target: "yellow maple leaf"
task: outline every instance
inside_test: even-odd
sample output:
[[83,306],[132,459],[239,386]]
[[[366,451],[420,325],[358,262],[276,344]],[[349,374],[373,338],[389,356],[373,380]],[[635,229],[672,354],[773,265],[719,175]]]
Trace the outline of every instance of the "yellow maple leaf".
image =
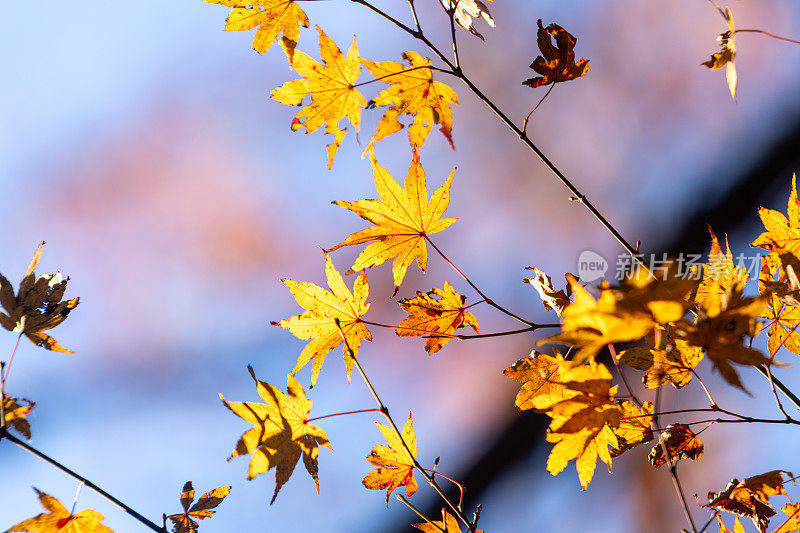
[[4,427],[13,429],[17,431],[28,439],[31,439],[31,433],[30,424],[27,418],[36,402],[26,399],[20,399],[14,398],[4,392],[2,398],[3,403],[4,421]]
[[[659,346],[645,346],[630,348],[620,353],[619,360],[627,365],[647,372],[642,382],[649,388],[656,388],[670,382],[677,388],[681,388],[690,382],[693,376],[693,369],[703,360],[703,351],[701,347],[689,345],[685,340],[675,338],[662,330]],[[648,340],[653,340],[651,335]]]
[[225,31],[248,31],[258,27],[253,40],[253,48],[261,54],[265,53],[278,38],[281,33],[283,37],[282,41],[291,65],[299,36],[299,29],[301,25],[307,28],[309,24],[309,20],[299,4],[292,0],[205,0],[206,2],[233,8],[226,21]]
[[55,339],[43,332],[58,326],[79,303],[79,298],[63,301],[62,300],[69,278],[64,279],[59,272],[49,275],[36,276],[35,271],[40,260],[44,241],[38,247],[15,296],[12,284],[0,273],[0,304],[8,314],[0,312],[0,324],[7,330],[24,334],[31,342],[48,350],[69,353],[74,353],[59,344]]
[[231,486],[219,487],[209,492],[205,493],[192,505],[195,496],[195,492],[193,487],[191,481],[187,481],[183,488],[180,499],[184,512],[168,516],[167,518],[173,522],[173,533],[196,533],[199,524],[194,519],[204,519],[212,516],[215,512],[214,508],[221,504],[230,491]]
[[315,284],[287,279],[281,280],[289,289],[300,306],[306,309],[301,315],[270,323],[289,330],[297,338],[310,341],[303,349],[292,372],[293,375],[313,359],[311,387],[315,384],[323,363],[328,352],[344,342],[335,321],[338,320],[347,342],[343,350],[348,382],[351,376],[353,361],[348,352],[347,345],[357,354],[359,350],[361,339],[372,340],[371,334],[360,318],[366,313],[370,305],[367,300],[369,288],[365,271],[356,278],[352,294],[345,283],[341,275],[335,268],[329,255],[325,254],[325,273],[330,292]]
[[[463,533],[456,517],[447,512],[445,509],[442,509],[443,520],[434,520],[429,523],[425,522],[417,524],[411,524],[416,528],[426,533]],[[483,533],[483,530],[475,530],[475,533]]]
[[[455,291],[446,280],[443,289],[434,288],[427,293],[418,292],[415,298],[399,300],[399,306],[411,316],[404,319],[396,329],[396,334],[402,336],[418,336],[428,333],[435,334],[426,340],[425,349],[429,354],[435,353],[452,339],[446,335],[453,335],[458,328],[471,327],[476,333],[480,333],[477,319],[473,314],[465,310],[465,304],[466,298]],[[436,337],[436,333],[443,335]]]
[[586,364],[576,366],[570,361],[564,359],[557,351],[555,357],[533,351],[529,357],[519,360],[512,366],[504,370],[504,375],[523,384],[516,397],[515,406],[521,410],[535,409],[544,411],[555,404],[593,390],[602,391],[611,385],[611,376],[592,359]]
[[788,517],[785,521],[774,533],[788,533],[798,531],[800,531],[800,503],[789,503],[782,510]]
[[345,58],[333,41],[318,26],[320,53],[323,64],[318,63],[301,51],[295,51],[292,66],[303,78],[287,82],[270,93],[272,98],[284,104],[299,106],[307,95],[311,95],[311,102],[302,108],[292,122],[291,127],[293,131],[305,127],[308,133],[314,132],[324,124],[326,133],[334,135],[334,141],[327,147],[328,161],[328,168],[332,167],[334,157],[346,133],[346,129],[339,129],[339,122],[346,116],[358,132],[360,124],[361,109],[366,105],[366,100],[356,87],[356,82],[361,71],[360,62],[355,38]]
[[255,426],[241,436],[232,454],[228,459],[252,453],[247,479],[249,480],[276,467],[276,488],[270,504],[274,502],[280,489],[288,480],[301,456],[306,469],[313,479],[319,493],[318,462],[319,446],[331,447],[325,432],[317,426],[308,423],[312,402],[306,398],[304,389],[290,373],[288,377],[287,394],[271,384],[257,380],[252,367],[248,366],[248,370],[256,383],[258,395],[267,403],[241,402],[229,402],[220,394],[223,404],[235,414]]
[[800,307],[796,307],[783,304],[778,296],[774,294],[770,294],[768,308],[765,317],[769,320],[768,339],[768,349],[771,359],[783,347],[796,354],[800,354]]
[[442,231],[457,220],[453,218],[441,218],[449,203],[450,188],[455,171],[451,172],[444,184],[428,199],[426,178],[418,154],[415,150],[406,178],[404,188],[379,164],[372,153],[371,158],[376,188],[380,199],[364,199],[351,202],[337,201],[331,202],[352,211],[375,225],[351,235],[328,251],[332,251],[344,246],[357,245],[375,241],[367,245],[357,258],[348,273],[376,266],[395,257],[392,269],[396,293],[403,280],[408,266],[416,259],[419,268],[424,271],[427,264],[426,236]]
[[612,448],[611,453],[611,457],[616,457],[627,451],[645,443],[650,442],[653,438],[652,426],[654,409],[652,404],[645,402],[642,404],[641,408],[631,401],[624,400],[618,404],[622,408],[622,413],[618,427],[612,427],[613,432],[617,438],[618,445]]
[[776,364],[757,350],[745,345],[744,336],[754,337],[760,327],[756,319],[764,315],[767,310],[766,300],[763,296],[742,298],[741,288],[730,287],[724,296],[713,293],[709,294],[695,324],[690,324],[684,320],[676,324],[676,332],[680,337],[691,345],[701,347],[710,361],[728,383],[747,392],[731,363],[750,366]]
[[743,287],[750,276],[745,269],[734,264],[732,252],[726,238],[726,252],[723,253],[719,240],[709,225],[708,229],[711,237],[711,245],[708,262],[702,265],[702,279],[696,293],[695,301],[702,306],[710,293],[714,292],[719,295],[723,294],[731,287]]
[[730,9],[726,8],[724,11],[712,0],[712,2],[718,10],[729,26],[729,30],[718,35],[717,40],[720,42],[721,48],[719,52],[712,54],[710,59],[702,64],[711,69],[718,69],[726,66],[726,77],[729,90],[735,102],[736,101],[737,87],[737,74],[735,66],[736,47],[734,22]]
[[8,529],[6,533],[17,532],[56,533],[114,533],[111,529],[99,523],[104,519],[103,515],[93,510],[84,510],[72,515],[56,498],[34,488],[41,505],[47,512],[19,523]]
[[417,53],[409,51],[403,54],[403,58],[409,62],[409,68],[397,62],[373,62],[362,58],[361,63],[379,80],[392,85],[388,89],[383,89],[367,106],[389,106],[379,123],[376,131],[368,146],[367,150],[376,142],[402,129],[402,125],[398,119],[401,114],[413,115],[413,121],[408,130],[410,144],[417,149],[423,145],[434,124],[441,124],[440,130],[452,146],[452,112],[450,104],[458,104],[456,93],[446,84],[433,80],[433,72],[430,68],[431,61]]
[[405,486],[406,496],[411,496],[416,493],[418,486],[413,475],[417,451],[415,434],[413,429],[411,415],[402,430],[402,440],[391,427],[379,423],[375,423],[387,442],[388,446],[376,445],[366,459],[372,465],[378,467],[369,472],[362,482],[365,487],[372,490],[387,490],[386,497],[387,507],[390,495],[398,487]]
[[759,208],[759,215],[766,230],[752,242],[751,246],[760,247],[775,253],[781,250],[787,250],[800,258],[800,200],[798,200],[795,175],[793,174],[791,192],[788,200],[787,211],[788,218],[781,212],[763,207]]

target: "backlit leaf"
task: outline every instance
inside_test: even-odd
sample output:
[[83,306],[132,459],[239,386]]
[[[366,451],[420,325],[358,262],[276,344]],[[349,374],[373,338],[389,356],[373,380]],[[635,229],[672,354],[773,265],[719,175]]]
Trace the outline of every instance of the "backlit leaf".
[[362,482],[366,488],[374,490],[387,490],[386,497],[387,507],[390,495],[398,487],[405,486],[405,494],[409,497],[416,493],[418,486],[414,478],[414,460],[417,454],[416,437],[413,429],[411,415],[402,430],[402,441],[391,427],[376,422],[376,424],[387,442],[388,446],[376,445],[366,459],[371,465],[378,467],[369,472]]
[[[538,27],[537,34],[537,44],[541,54],[534,61],[529,67],[541,75],[524,81],[521,83],[533,88],[554,83],[572,80],[583,76],[587,73],[589,60],[582,57],[576,64],[574,48],[576,44],[576,38],[557,24],[553,23],[544,28],[540,18],[537,22]],[[555,39],[555,45],[553,45],[552,39]]]
[[15,532],[48,533],[114,533],[111,529],[99,523],[104,519],[103,515],[93,510],[83,510],[73,515],[55,498],[34,488],[38,496],[41,505],[47,512],[19,523],[8,529],[6,533]]
[[32,438],[30,424],[27,418],[36,403],[27,399],[20,399],[14,398],[3,392],[2,402],[3,400],[3,409],[5,421],[5,427],[13,429],[17,431],[28,439]]
[[196,533],[199,524],[194,519],[204,519],[210,517],[214,514],[216,507],[221,504],[230,491],[231,486],[219,487],[209,492],[205,493],[192,505],[194,498],[194,489],[190,481],[184,485],[180,498],[184,513],[174,514],[167,517],[173,524],[173,533]]

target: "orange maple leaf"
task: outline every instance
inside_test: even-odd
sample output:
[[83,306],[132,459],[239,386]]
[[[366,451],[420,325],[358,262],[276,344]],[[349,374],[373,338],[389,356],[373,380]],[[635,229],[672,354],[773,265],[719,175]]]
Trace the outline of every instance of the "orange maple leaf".
[[390,427],[380,423],[376,424],[387,442],[388,446],[376,445],[366,459],[372,465],[378,467],[369,472],[362,482],[365,487],[372,490],[387,490],[386,498],[387,506],[390,495],[398,487],[405,486],[406,496],[411,496],[416,493],[418,486],[413,474],[417,452],[416,443],[416,437],[413,429],[411,415],[403,428],[401,439]]
[[291,0],[205,0],[206,2],[233,8],[226,21],[225,31],[248,31],[258,27],[253,40],[253,48],[262,55],[267,51],[282,33],[282,44],[292,65],[293,61],[294,51],[298,41],[300,26],[309,27],[309,21],[305,13],[295,1]]
[[114,533],[111,529],[99,523],[104,519],[103,515],[93,510],[85,510],[73,515],[55,498],[34,488],[42,506],[47,512],[19,523],[8,529],[6,533],[17,532],[56,533]]
[[790,478],[792,473],[781,470],[776,470],[741,480],[733,479],[724,490],[718,493],[708,492],[709,503],[702,505],[706,507],[721,510],[751,519],[761,533],[765,533],[769,524],[769,519],[777,513],[769,504],[769,497],[781,494],[786,496],[786,492],[783,486],[783,473],[788,474]]
[[419,147],[423,145],[434,124],[441,124],[440,130],[453,147],[452,132],[453,119],[450,104],[458,104],[456,93],[446,84],[433,80],[433,74],[430,59],[410,51],[403,54],[403,58],[409,61],[410,68],[399,63],[388,61],[378,63],[362,59],[362,63],[377,79],[392,85],[369,102],[368,107],[379,106],[390,106],[378,124],[377,129],[365,152],[376,142],[402,129],[403,125],[398,121],[398,116],[405,114],[413,116],[413,123],[408,127],[409,141],[413,147]]
[[271,384],[258,380],[252,368],[248,365],[248,370],[256,383],[258,395],[267,403],[241,402],[229,402],[220,394],[223,404],[235,414],[255,426],[241,436],[229,460],[235,457],[252,453],[247,479],[249,480],[276,467],[276,487],[270,504],[274,502],[280,489],[288,480],[302,455],[304,466],[313,479],[319,493],[318,464],[319,445],[331,448],[326,433],[320,428],[307,422],[313,402],[307,399],[304,389],[290,373],[288,377],[287,394]]
[[[538,21],[537,44],[542,55],[538,56],[529,67],[541,75],[521,82],[522,84],[534,88],[552,83],[567,81],[581,77],[587,73],[589,60],[582,57],[576,64],[574,48],[577,39],[557,24],[553,23],[544,28],[540,18]],[[555,39],[555,47],[552,42],[551,37]]]
[[372,152],[371,157],[376,188],[380,199],[363,199],[352,202],[338,201],[331,202],[352,211],[375,225],[351,235],[328,251],[332,251],[344,246],[358,245],[372,241],[357,258],[347,274],[376,266],[395,257],[392,269],[396,293],[403,280],[408,266],[416,259],[419,269],[424,271],[427,265],[427,255],[426,236],[443,230],[455,222],[455,218],[441,218],[449,203],[450,188],[455,171],[451,172],[443,186],[436,190],[429,201],[425,174],[420,162],[418,153],[414,151],[403,189],[394,179],[376,160]]
[[348,382],[351,376],[353,361],[348,352],[347,345],[357,354],[360,346],[361,339],[372,340],[371,334],[360,318],[366,313],[370,305],[366,300],[369,292],[366,273],[362,272],[356,279],[352,293],[347,287],[341,275],[335,268],[329,255],[325,254],[325,272],[330,292],[315,284],[287,279],[281,280],[289,289],[300,306],[306,309],[301,315],[270,323],[289,330],[297,338],[310,341],[302,351],[292,372],[293,375],[313,359],[311,387],[315,384],[323,363],[328,352],[341,344],[343,340],[336,322],[338,320],[347,342],[343,350]]
[[[418,291],[416,297],[399,301],[399,306],[411,316],[404,319],[396,329],[396,334],[402,336],[417,336],[429,333],[433,335],[428,338],[425,345],[425,350],[430,354],[435,353],[451,340],[451,336],[458,328],[470,327],[479,334],[479,325],[476,317],[465,309],[465,297],[456,292],[446,280],[443,289],[434,288],[426,294]],[[434,334],[439,332],[440,336]]]
[[[442,509],[443,520],[439,521],[440,520],[416,524],[412,524],[414,527],[426,533],[463,533],[456,517],[447,512],[445,509]],[[483,533],[483,530],[477,530],[476,528],[475,533]]]
[[205,493],[193,504],[195,493],[191,481],[187,481],[183,487],[180,499],[184,512],[166,517],[173,522],[173,533],[196,533],[199,524],[194,519],[204,519],[212,516],[215,512],[214,508],[221,504],[225,497],[229,494],[231,486],[219,487],[209,492]]
[[307,95],[311,95],[311,102],[302,108],[292,122],[291,129],[295,131],[305,127],[308,133],[315,131],[325,124],[325,133],[334,134],[334,141],[327,147],[328,161],[328,168],[332,167],[333,159],[348,129],[339,129],[339,122],[346,116],[358,132],[360,124],[361,109],[366,106],[366,100],[356,87],[356,82],[361,71],[360,62],[355,38],[345,58],[334,42],[318,26],[319,44],[322,65],[301,51],[295,51],[292,65],[303,78],[287,82],[270,93],[272,98],[284,104],[299,106]]
[[65,301],[61,301],[63,297],[69,278],[64,279],[59,272],[49,275],[36,276],[35,271],[40,260],[44,241],[38,247],[15,296],[12,284],[0,273],[0,304],[8,314],[0,312],[0,325],[10,331],[24,334],[31,342],[48,350],[69,353],[74,353],[59,344],[55,339],[44,332],[57,326],[65,320],[69,314],[79,303],[79,298]]

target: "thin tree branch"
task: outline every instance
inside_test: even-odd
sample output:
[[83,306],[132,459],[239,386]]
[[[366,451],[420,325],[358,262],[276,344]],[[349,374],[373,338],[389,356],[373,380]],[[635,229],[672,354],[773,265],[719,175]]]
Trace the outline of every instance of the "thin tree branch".
[[437,483],[434,475],[428,473],[421,465],[411,451],[402,434],[391,415],[387,406],[383,403],[360,363],[354,352],[350,346],[348,341],[341,326],[340,320],[336,317],[334,321],[337,328],[344,343],[349,356],[353,361],[358,371],[379,407],[380,411],[387,420],[393,431],[398,438],[402,443],[406,454],[416,470],[418,470],[428,483],[439,495],[447,506],[464,524],[468,526],[469,530],[474,532],[476,526],[470,522],[462,510],[455,504],[450,499]]
[[89,480],[78,474],[54,459],[9,433],[6,428],[0,428],[0,441],[4,438],[53,466],[69,476],[82,483],[110,502],[114,504],[144,525],[156,532],[161,533],[166,533],[166,529],[157,525],[122,502]]
[[[781,391],[795,406],[800,411],[800,399],[782,382],[776,377],[772,375],[772,381],[777,389]],[[770,375],[763,365],[760,365],[755,367],[757,371],[770,380]]]
[[442,533],[447,533],[444,529],[436,524],[412,504],[401,494],[396,494],[396,498],[407,506],[421,518],[426,522],[435,528]]

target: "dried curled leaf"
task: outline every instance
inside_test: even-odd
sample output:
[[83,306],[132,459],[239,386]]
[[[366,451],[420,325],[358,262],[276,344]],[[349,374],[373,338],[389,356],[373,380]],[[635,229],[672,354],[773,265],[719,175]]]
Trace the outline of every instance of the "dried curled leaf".
[[[541,53],[529,67],[542,76],[531,78],[522,82],[522,84],[533,88],[554,83],[572,80],[583,76],[587,73],[589,60],[582,57],[576,64],[574,48],[576,44],[576,38],[557,24],[553,23],[544,28],[540,18],[537,22],[538,27],[537,34],[537,44]],[[551,40],[555,38],[555,47]]]
[[534,271],[534,276],[529,278],[524,278],[523,282],[531,285],[538,292],[546,311],[554,310],[558,316],[561,316],[563,311],[571,302],[570,298],[572,287],[568,284],[565,290],[556,291],[553,285],[551,278],[543,271],[535,267],[526,267],[526,270],[530,270]]
[[40,260],[44,241],[38,247],[15,296],[12,284],[0,273],[0,304],[8,314],[0,312],[0,324],[7,330],[24,334],[31,342],[48,350],[69,353],[73,352],[61,346],[53,337],[43,333],[61,324],[79,303],[79,298],[62,301],[69,278],[64,279],[59,272],[49,275],[36,276],[35,271]]
[[84,510],[72,515],[56,498],[34,488],[41,505],[47,512],[19,523],[8,529],[6,533],[16,532],[49,533],[114,533],[111,529],[99,523],[104,519],[103,515],[93,510]]
[[258,27],[253,40],[253,48],[261,54],[265,53],[282,33],[282,42],[289,58],[289,64],[293,63],[294,51],[298,41],[300,26],[309,27],[309,21],[306,15],[297,2],[290,0],[204,0],[209,3],[221,5],[233,8],[226,21],[225,31],[248,31]]
[[324,124],[326,133],[334,135],[334,141],[327,147],[328,161],[328,168],[332,167],[333,160],[347,130],[338,128],[340,121],[346,116],[358,132],[360,124],[361,111],[366,105],[366,100],[356,87],[356,82],[361,71],[360,62],[355,38],[345,58],[334,42],[318,26],[319,44],[322,63],[318,63],[301,51],[295,51],[292,65],[302,78],[288,82],[270,93],[272,98],[286,105],[300,106],[306,96],[311,95],[311,102],[303,107],[292,122],[291,129],[295,131],[305,127],[308,134],[314,132]]
[[426,177],[415,149],[403,188],[376,160],[372,152],[371,157],[375,183],[380,199],[363,199],[352,202],[336,201],[331,203],[352,211],[374,225],[351,235],[328,251],[332,251],[345,246],[357,245],[375,241],[365,247],[347,273],[374,267],[395,257],[392,269],[396,292],[403,280],[408,266],[415,260],[423,273],[427,265],[427,253],[426,236],[442,231],[457,220],[453,218],[441,218],[449,204],[450,188],[455,171],[451,172],[444,184],[428,198]]
[[710,60],[701,63],[711,69],[718,69],[726,66],[726,76],[728,87],[732,97],[736,102],[737,84],[737,74],[735,66],[736,47],[734,22],[730,9],[726,8],[724,11],[712,0],[712,2],[718,10],[729,26],[729,30],[718,35],[717,39],[720,43],[721,47],[721,51],[712,54]]
[[357,355],[362,338],[371,341],[372,337],[370,332],[360,319],[369,309],[370,304],[366,301],[369,289],[365,271],[356,278],[352,294],[345,283],[341,275],[335,268],[329,256],[325,254],[325,272],[330,292],[315,284],[287,279],[281,280],[289,289],[299,305],[306,310],[301,315],[270,323],[289,330],[297,338],[310,341],[303,349],[292,372],[293,375],[313,359],[311,387],[315,384],[323,363],[328,352],[343,343],[341,334],[336,324],[337,319],[348,343],[342,348],[349,382],[351,376],[353,363],[347,349],[348,345]]
[[180,499],[184,512],[171,515],[167,517],[173,524],[173,533],[196,533],[198,528],[198,524],[194,519],[204,519],[212,516],[215,512],[215,508],[222,503],[225,497],[229,494],[231,486],[219,487],[209,492],[205,493],[192,505],[194,500],[195,492],[191,481],[187,481],[183,487]]
[[648,459],[653,466],[658,469],[667,462],[667,458],[664,454],[664,447],[666,447],[669,458],[675,461],[682,459],[699,460],[704,451],[704,446],[702,442],[691,430],[686,424],[671,424],[666,428],[662,434],[663,447],[661,441],[653,447],[648,457]]
[[413,429],[411,415],[402,430],[402,440],[391,427],[376,422],[376,424],[389,445],[376,445],[366,459],[372,465],[378,467],[369,472],[362,482],[365,487],[372,490],[387,490],[386,496],[387,508],[390,495],[398,487],[405,486],[405,494],[409,497],[416,493],[418,486],[413,476],[415,459],[417,454],[416,437]]
[[485,38],[475,28],[472,21],[473,18],[483,18],[489,26],[495,28],[495,23],[485,4],[480,0],[439,0],[441,4],[448,12],[452,10],[455,3],[454,21],[461,27],[465,29],[482,40]]
[[301,456],[306,469],[313,479],[319,493],[318,462],[319,446],[331,447],[326,434],[322,429],[307,422],[312,404],[306,397],[304,389],[290,373],[288,377],[287,395],[271,384],[257,380],[252,367],[248,366],[248,370],[256,384],[258,393],[265,403],[243,402],[229,402],[220,394],[220,398],[225,406],[235,414],[255,426],[241,436],[232,454],[228,459],[252,453],[247,479],[249,480],[276,467],[276,487],[270,504],[274,502],[280,489],[288,480]]
[[368,103],[368,107],[379,106],[389,106],[379,123],[376,131],[366,149],[365,154],[378,141],[401,130],[403,126],[398,119],[403,114],[414,116],[408,131],[410,144],[415,148],[422,147],[434,124],[441,124],[440,130],[453,147],[452,132],[453,120],[451,104],[458,104],[456,93],[446,84],[433,80],[433,71],[429,68],[432,62],[415,52],[408,51],[402,55],[411,65],[407,67],[399,63],[389,61],[376,63],[362,58],[361,63],[380,81],[391,84]]
[[451,336],[460,328],[470,327],[479,334],[479,325],[476,317],[465,309],[466,298],[455,291],[446,280],[443,289],[434,288],[427,293],[418,292],[415,298],[399,300],[399,306],[411,316],[404,319],[396,329],[396,334],[402,336],[417,336],[431,333],[425,344],[425,350],[430,354],[435,353],[451,340]]
[[709,503],[702,506],[732,513],[739,516],[750,518],[756,526],[762,533],[766,533],[770,518],[777,513],[768,503],[770,496],[782,494],[786,496],[783,477],[784,472],[791,478],[792,473],[781,470],[776,470],[741,480],[733,479],[725,489],[718,493],[708,492]]
[[35,402],[24,398],[20,399],[14,398],[7,394],[3,393],[2,399],[5,422],[5,427],[13,429],[29,439],[31,438],[31,430],[29,421],[27,420],[27,416],[35,406]]

